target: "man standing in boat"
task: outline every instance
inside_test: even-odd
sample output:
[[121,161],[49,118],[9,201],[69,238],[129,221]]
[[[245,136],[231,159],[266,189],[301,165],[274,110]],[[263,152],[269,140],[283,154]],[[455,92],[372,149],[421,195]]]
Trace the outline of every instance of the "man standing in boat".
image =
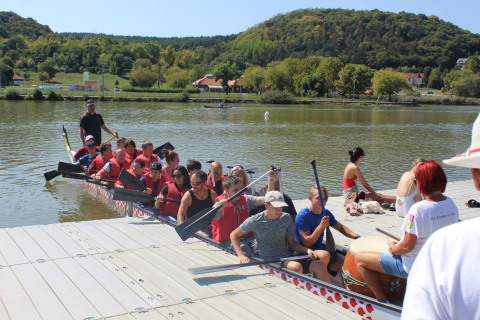
[[117,135],[109,129],[105,124],[103,118],[100,114],[95,112],[95,101],[91,99],[87,101],[87,113],[83,114],[80,120],[80,128],[79,130],[82,143],[85,147],[86,142],[85,139],[86,136],[91,135],[94,137],[96,145],[100,145],[102,140],[101,131],[102,129],[114,136]]
[[283,195],[278,191],[269,191],[265,196],[265,204],[266,210],[248,218],[236,229],[231,233],[230,238],[234,249],[241,264],[250,262],[249,257],[245,256],[240,244],[240,239],[252,231],[258,245],[259,257],[262,259],[274,259],[292,256],[293,252],[301,254],[308,254],[311,259],[304,259],[296,261],[288,261],[285,266],[289,269],[300,273],[307,272],[312,272],[315,278],[323,280],[332,283],[325,268],[320,267],[321,261],[318,260],[317,252],[303,246],[294,240],[294,229],[292,220],[289,214],[282,212],[287,205],[284,201]]
[[[344,261],[337,259],[332,265],[328,265],[330,257],[323,242],[324,234],[325,229],[330,226],[349,238],[356,239],[360,236],[341,223],[337,221],[331,212],[322,206],[317,186],[313,186],[310,191],[309,195],[310,205],[299,212],[295,219],[294,234],[295,241],[303,245],[308,248],[319,251],[319,258],[321,262],[321,268],[324,269],[323,275],[327,271],[333,275],[341,269]],[[326,206],[328,199],[328,194],[326,189],[321,186],[321,190],[323,202]]]

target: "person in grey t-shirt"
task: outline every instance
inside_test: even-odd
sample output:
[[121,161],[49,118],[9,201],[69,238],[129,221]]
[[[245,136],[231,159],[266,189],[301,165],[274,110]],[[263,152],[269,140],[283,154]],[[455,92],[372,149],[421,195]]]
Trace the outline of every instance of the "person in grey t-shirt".
[[247,219],[236,229],[231,233],[230,238],[234,249],[239,259],[239,263],[247,263],[251,261],[243,252],[240,245],[240,238],[252,231],[257,242],[259,253],[259,257],[263,259],[272,259],[292,256],[291,250],[298,253],[305,253],[309,255],[311,259],[303,259],[309,261],[289,261],[286,265],[287,268],[300,273],[307,272],[313,272],[315,277],[320,271],[320,267],[316,252],[301,245],[294,240],[294,232],[293,223],[289,214],[282,212],[283,207],[287,206],[281,193],[277,191],[269,191],[265,196],[265,204],[266,210]]

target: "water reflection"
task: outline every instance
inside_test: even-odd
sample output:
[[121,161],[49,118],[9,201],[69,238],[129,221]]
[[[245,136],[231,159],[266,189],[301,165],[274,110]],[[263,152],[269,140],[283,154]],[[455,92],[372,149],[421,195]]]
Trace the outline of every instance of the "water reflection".
[[[348,150],[360,145],[368,155],[360,167],[368,182],[377,190],[394,188],[402,173],[410,169],[412,161],[418,157],[444,159],[464,151],[470,142],[470,128],[478,112],[476,107],[460,106],[431,106],[411,108],[311,105],[239,105],[231,109],[205,109],[201,104],[182,104],[114,102],[98,102],[97,111],[102,114],[108,126],[122,136],[134,139],[139,146],[144,139],[150,140],[157,146],[168,141],[175,146],[183,165],[189,159],[198,159],[207,167],[206,161],[212,159],[221,161],[224,166],[233,165],[258,166],[262,174],[272,164],[282,167],[283,187],[292,198],[305,198],[314,180],[310,160],[316,159],[321,184],[327,187],[332,195],[341,195],[343,169],[348,160]],[[66,126],[73,147],[79,146],[78,119],[85,110],[84,102],[24,102],[0,101],[0,127],[3,145],[0,154],[0,187],[3,203],[0,213],[0,227],[117,217],[116,211],[90,195],[82,183],[58,177],[46,184],[42,173],[55,169],[58,163],[67,159],[61,133],[62,124]],[[454,180],[470,178],[468,170],[446,166],[448,179]],[[265,112],[270,114],[265,121]]]

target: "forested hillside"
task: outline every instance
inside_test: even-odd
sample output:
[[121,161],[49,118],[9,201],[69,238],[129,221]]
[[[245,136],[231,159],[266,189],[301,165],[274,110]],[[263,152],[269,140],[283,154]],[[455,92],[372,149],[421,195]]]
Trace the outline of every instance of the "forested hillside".
[[403,12],[397,14],[375,10],[371,11],[361,11],[334,9],[310,9],[293,11],[284,15],[278,15],[238,35],[229,53],[224,53],[240,60],[245,60],[256,65],[265,65],[272,61],[281,60],[290,57],[303,58],[313,55],[338,57],[345,63],[353,63],[364,64],[375,69],[404,66],[452,68],[459,57],[466,57],[480,51],[480,35],[463,30],[434,16],[417,15]]

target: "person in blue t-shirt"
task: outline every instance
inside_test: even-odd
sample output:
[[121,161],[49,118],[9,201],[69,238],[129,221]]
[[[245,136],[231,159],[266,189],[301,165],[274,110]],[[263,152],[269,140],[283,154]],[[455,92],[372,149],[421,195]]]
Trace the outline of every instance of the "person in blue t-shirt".
[[[327,209],[323,210],[317,187],[315,186],[311,188],[309,195],[310,205],[307,207],[300,210],[295,219],[294,234],[295,241],[304,246],[313,250],[322,250],[325,252],[324,259],[330,258],[323,241],[325,228],[331,226],[345,236],[354,239],[360,238],[360,236],[341,223],[337,221],[331,212]],[[344,262],[339,259],[330,266],[328,271],[334,276],[341,268]],[[321,186],[322,195],[324,204],[326,204],[328,200],[328,194],[326,189]]]
[[88,168],[93,160],[98,155],[100,155],[100,152],[97,152],[96,149],[95,141],[93,140],[89,140],[86,144],[87,149],[88,153],[79,159],[76,163]]

